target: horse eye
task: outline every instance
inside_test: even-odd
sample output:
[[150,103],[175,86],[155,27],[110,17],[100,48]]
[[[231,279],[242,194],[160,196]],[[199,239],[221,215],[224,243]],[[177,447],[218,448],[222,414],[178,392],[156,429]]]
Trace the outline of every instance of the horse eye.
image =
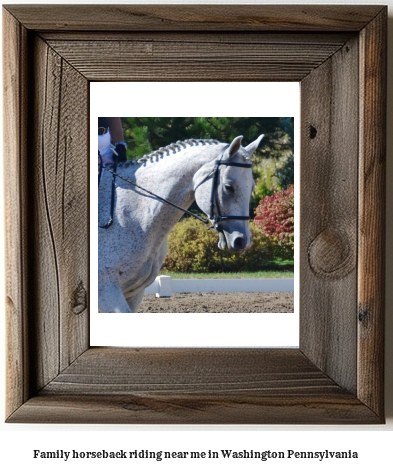
[[235,190],[233,186],[229,184],[225,184],[224,186],[226,191],[233,193]]

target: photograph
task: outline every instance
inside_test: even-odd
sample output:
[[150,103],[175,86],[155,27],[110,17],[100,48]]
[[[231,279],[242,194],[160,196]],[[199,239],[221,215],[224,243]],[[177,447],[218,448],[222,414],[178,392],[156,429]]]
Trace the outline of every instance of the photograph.
[[133,312],[184,313],[294,313],[294,307],[294,142],[294,117],[98,117],[98,308],[100,313],[129,313]]

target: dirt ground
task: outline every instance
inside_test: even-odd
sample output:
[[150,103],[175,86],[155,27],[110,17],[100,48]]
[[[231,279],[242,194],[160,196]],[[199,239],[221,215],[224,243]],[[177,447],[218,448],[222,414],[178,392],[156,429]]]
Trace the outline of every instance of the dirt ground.
[[172,297],[166,298],[158,298],[153,294],[148,294],[144,296],[143,300],[138,312],[143,313],[290,313],[294,312],[294,292],[233,292],[231,293],[174,293]]

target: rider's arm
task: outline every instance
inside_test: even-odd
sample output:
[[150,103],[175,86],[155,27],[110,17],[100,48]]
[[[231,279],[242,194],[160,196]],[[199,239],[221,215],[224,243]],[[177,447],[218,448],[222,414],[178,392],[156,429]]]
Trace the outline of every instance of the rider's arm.
[[109,123],[109,127],[113,143],[116,144],[117,142],[124,141],[124,138],[122,126],[121,122],[120,117],[108,117]]
[[112,141],[115,145],[115,149],[118,156],[118,161],[126,161],[126,145],[124,141],[124,137],[123,132],[122,125],[120,117],[108,117],[109,123],[109,127]]

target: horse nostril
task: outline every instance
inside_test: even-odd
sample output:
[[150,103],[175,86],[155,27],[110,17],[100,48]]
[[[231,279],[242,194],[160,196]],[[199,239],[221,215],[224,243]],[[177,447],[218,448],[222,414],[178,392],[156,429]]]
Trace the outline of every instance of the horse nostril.
[[240,250],[244,249],[245,245],[245,240],[241,237],[237,237],[234,241],[233,246],[235,250]]

